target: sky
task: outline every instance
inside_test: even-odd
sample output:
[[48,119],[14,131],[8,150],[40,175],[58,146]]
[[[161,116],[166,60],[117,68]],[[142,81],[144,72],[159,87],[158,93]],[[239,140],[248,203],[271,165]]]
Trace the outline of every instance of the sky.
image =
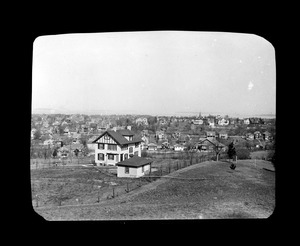
[[275,50],[271,43],[262,37],[252,34],[217,32],[165,31],[150,31],[148,32],[127,32],[68,34],[41,36],[36,38],[33,45],[32,96],[32,109],[48,108],[58,111],[63,110],[74,113],[84,113],[175,115],[179,113],[189,112],[216,113],[222,115],[245,115],[275,114],[276,89]]

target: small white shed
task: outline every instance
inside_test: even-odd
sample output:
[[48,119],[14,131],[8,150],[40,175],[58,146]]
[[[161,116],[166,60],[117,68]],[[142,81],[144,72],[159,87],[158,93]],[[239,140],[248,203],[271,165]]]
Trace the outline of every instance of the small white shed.
[[150,172],[151,168],[152,160],[144,158],[137,156],[132,156],[134,157],[125,160],[116,164],[117,166],[117,177],[124,177],[137,178],[142,176]]

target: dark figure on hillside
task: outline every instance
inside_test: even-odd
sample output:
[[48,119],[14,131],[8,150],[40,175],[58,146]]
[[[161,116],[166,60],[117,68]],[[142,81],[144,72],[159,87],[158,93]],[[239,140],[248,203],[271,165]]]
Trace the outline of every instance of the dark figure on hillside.
[[[229,159],[233,159],[234,157],[235,155],[236,157],[236,152],[234,144],[234,142],[231,142],[228,147],[228,151],[227,152]],[[236,167],[236,166],[233,162],[230,166],[230,167],[233,171]]]
[[232,163],[230,166],[230,167],[233,171],[236,167],[236,165]]
[[229,159],[233,159],[234,156],[236,156],[236,152],[234,144],[234,142],[231,142],[228,147],[228,151],[227,152]]

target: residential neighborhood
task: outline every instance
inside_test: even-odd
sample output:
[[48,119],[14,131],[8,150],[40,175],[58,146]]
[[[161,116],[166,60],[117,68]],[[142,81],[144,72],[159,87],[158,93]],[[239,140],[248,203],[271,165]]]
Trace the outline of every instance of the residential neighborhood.
[[245,141],[244,147],[251,150],[260,149],[272,149],[275,138],[275,119],[249,118],[240,119],[227,116],[222,117],[218,115],[200,116],[202,115],[185,117],[180,116],[154,116],[124,115],[50,115],[42,114],[32,116],[31,127],[31,135],[32,145],[31,158],[38,157],[41,151],[47,149],[49,157],[54,156],[60,158],[77,155],[82,156],[90,156],[96,165],[114,165],[135,155],[142,157],[142,152],[165,151],[191,151],[212,152],[217,145],[225,153],[226,147],[231,141],[239,139]]
[[31,191],[30,202],[37,215],[47,220],[75,220],[79,221],[96,220],[116,220],[221,219],[266,218],[271,216],[275,207],[275,175],[282,164],[277,153],[278,141],[276,117],[276,35],[268,38],[263,34],[227,32],[215,32],[158,30],[129,32],[58,33],[54,35],[45,33],[32,40],[31,128],[27,130],[30,141],[30,173]]

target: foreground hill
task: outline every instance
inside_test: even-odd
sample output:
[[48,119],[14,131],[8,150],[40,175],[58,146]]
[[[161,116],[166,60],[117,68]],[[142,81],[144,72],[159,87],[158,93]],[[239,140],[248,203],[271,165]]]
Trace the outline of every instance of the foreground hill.
[[131,219],[135,220],[140,219],[197,219],[202,218],[206,219],[229,218],[268,218],[272,213],[275,206],[275,173],[266,169],[272,169],[272,163],[265,161],[256,161],[256,166],[253,160],[247,160],[243,161],[239,161],[235,170],[231,170],[228,163],[211,161],[193,165],[175,172],[170,175],[155,181],[136,190],[114,199],[91,205],[68,206],[55,208],[41,209],[37,209],[36,212],[48,220],[124,220]]

